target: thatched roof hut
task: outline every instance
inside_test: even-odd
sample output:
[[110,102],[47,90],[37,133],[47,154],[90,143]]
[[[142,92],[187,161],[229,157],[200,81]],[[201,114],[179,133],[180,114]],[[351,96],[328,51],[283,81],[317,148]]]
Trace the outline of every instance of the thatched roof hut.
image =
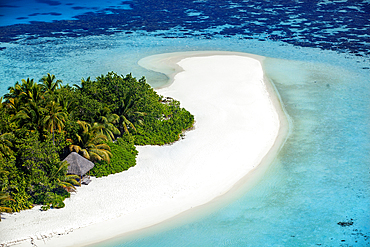
[[63,161],[67,161],[69,164],[67,173],[70,174],[75,174],[81,176],[85,175],[88,171],[94,167],[94,163],[83,157],[75,152],[71,152]]

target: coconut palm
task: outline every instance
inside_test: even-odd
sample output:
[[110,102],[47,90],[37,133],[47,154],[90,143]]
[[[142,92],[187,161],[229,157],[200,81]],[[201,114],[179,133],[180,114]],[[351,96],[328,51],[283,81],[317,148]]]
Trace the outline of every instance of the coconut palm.
[[4,99],[9,100],[7,99],[16,98],[20,95],[21,91],[22,93],[21,84],[18,82],[16,82],[14,86],[15,87],[8,87],[8,91],[10,92],[4,95]]
[[17,122],[20,126],[24,127],[31,131],[33,131],[37,130],[40,134],[43,132],[44,128],[44,120],[45,112],[47,111],[46,109],[42,107],[37,105],[35,102],[31,101],[31,102],[22,107],[20,111],[16,113],[17,114],[13,116],[13,121]]
[[136,130],[134,123],[137,123],[141,125],[143,124],[143,121],[139,118],[144,116],[146,114],[141,112],[135,111],[135,102],[131,96],[132,95],[127,94],[121,101],[118,109],[117,112],[120,118],[120,123],[119,127],[121,130],[121,132],[125,131],[123,132],[129,133],[130,129]]
[[58,130],[60,133],[64,127],[64,123],[66,120],[66,113],[65,113],[60,105],[53,101],[51,103],[50,101],[46,107],[46,113],[44,118],[43,121],[45,125],[46,129],[52,133],[53,143],[55,146],[55,140],[54,133],[55,135],[55,130]]
[[56,78],[55,75],[50,75],[48,72],[47,76],[45,76],[38,81],[43,83],[39,84],[42,89],[43,92],[45,92],[53,94],[62,82],[62,80],[57,80],[55,81]]
[[12,141],[14,137],[14,135],[10,133],[5,133],[0,135],[0,156],[2,157],[6,156],[10,156],[14,153],[12,149],[11,149],[13,146]]
[[3,98],[1,96],[0,98],[0,134],[5,133],[13,131],[12,130],[15,126],[15,124],[10,121],[12,116],[11,115],[9,110],[7,106],[7,103],[3,102]]
[[120,118],[117,114],[108,114],[105,116],[101,116],[98,123],[94,123],[94,127],[98,129],[98,133],[104,134],[107,138],[109,141],[113,141],[115,136],[115,135],[119,135],[120,133],[119,129],[114,126],[114,124],[118,123]]
[[67,113],[71,113],[73,109],[75,106],[74,102],[72,101],[71,101],[65,97],[58,96],[57,99],[57,103],[62,107],[63,111]]
[[80,185],[79,181],[77,180],[81,178],[77,175],[72,174],[68,174],[67,176],[66,174],[64,180],[61,181],[59,178],[57,181],[59,186],[66,190],[66,191],[71,192],[75,192],[76,190],[75,185]]
[[[75,189],[74,185],[79,185],[81,184],[77,180],[81,178],[78,175],[70,174],[69,175],[65,174],[63,179],[58,178],[56,181],[57,181],[58,185],[69,192],[75,192],[76,188]],[[64,161],[60,162],[60,166],[56,172],[52,174],[52,176],[50,177],[55,178],[62,170],[63,172],[63,168],[68,167],[69,163],[65,161],[63,162]]]
[[20,102],[19,98],[8,98],[5,103],[5,107],[6,107],[8,111],[7,111],[11,117],[12,117],[18,113],[21,109],[23,104]]
[[84,89],[84,85],[87,85],[92,83],[91,79],[89,76],[86,80],[83,78],[81,79],[81,83],[80,85],[76,84],[73,84],[74,87],[78,90],[83,91]]
[[22,83],[20,84],[17,82],[14,87],[10,87],[10,94],[3,96],[7,99],[9,99],[14,98],[12,99],[18,98],[19,100],[22,104],[26,104],[30,101],[33,101],[39,103],[39,101],[43,98],[42,93],[38,84],[33,81],[33,79],[28,79],[26,80],[22,79]]
[[41,89],[38,84],[33,81],[33,79],[27,78],[27,80],[23,79],[22,78],[22,83],[16,82],[13,87],[8,87],[8,91],[10,92],[4,95],[4,99],[6,99],[6,103],[8,103],[8,100],[11,99],[17,98],[26,99],[23,103],[27,103],[28,99],[32,98],[35,99],[38,95],[39,97],[43,94],[35,94],[35,89],[36,91]]
[[36,130],[40,133],[44,132],[43,131],[43,119],[45,111],[44,107],[44,97],[40,86],[31,79],[28,78],[27,80],[22,79],[22,83],[20,84],[17,82],[14,87],[9,87],[9,93],[4,96],[8,115],[11,117],[10,122],[14,124],[18,124],[19,127],[24,127],[29,130],[33,131]]
[[41,91],[41,87],[31,79],[27,78],[27,80],[22,79],[22,83],[16,82],[14,86],[15,87],[8,87],[9,93],[5,94],[4,98],[8,104],[10,99],[14,99],[18,98],[23,104],[29,103],[27,102],[32,101],[39,103],[43,98],[43,92]]
[[78,153],[82,154],[82,156],[92,161],[99,160],[105,160],[109,162],[112,155],[110,152],[110,147],[105,143],[109,140],[104,134],[100,133],[101,127],[97,125],[91,127],[91,125],[83,121],[77,121],[80,128],[79,132],[76,136],[75,140],[71,140],[73,144],[70,145],[69,148],[71,152],[74,151]]
[[8,105],[4,102],[3,101],[3,97],[0,97],[0,112],[2,112],[6,111],[6,105]]
[[23,79],[20,81],[22,81],[21,86],[21,92],[25,93],[26,92],[32,90],[30,89],[34,87],[38,84],[36,83],[35,83],[33,79],[27,78],[27,80]]
[[23,99],[24,97],[24,102],[27,103],[32,101],[33,102],[36,104],[40,104],[44,98],[43,95],[43,93],[40,86],[38,84],[33,82],[33,80],[29,81],[28,81],[24,84],[22,84],[22,86],[25,85],[23,89],[23,91],[20,95]]

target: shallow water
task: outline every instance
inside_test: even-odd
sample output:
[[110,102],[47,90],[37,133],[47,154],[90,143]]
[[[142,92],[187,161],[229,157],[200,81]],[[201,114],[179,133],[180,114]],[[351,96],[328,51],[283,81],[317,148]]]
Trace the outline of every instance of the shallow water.
[[[370,203],[368,187],[370,183],[369,174],[364,173],[369,170],[369,123],[367,119],[369,115],[368,99],[369,85],[358,83],[366,80],[355,72],[326,64],[268,58],[264,64],[266,72],[279,91],[285,108],[291,118],[291,134],[276,159],[255,187],[249,190],[240,198],[215,211],[206,212],[204,217],[197,215],[195,221],[184,220],[184,225],[168,224],[165,231],[159,226],[141,233],[95,246],[314,246],[366,246],[369,242],[369,207]],[[340,226],[338,222],[353,222],[352,226]]]
[[[102,246],[344,246],[370,246],[370,183],[369,162],[370,158],[369,97],[370,87],[369,52],[369,1],[252,1],[194,1],[177,1],[161,2],[149,1],[130,1],[130,7],[117,7],[122,1],[107,4],[97,3],[89,14],[74,18],[69,30],[63,22],[47,22],[43,33],[38,32],[41,24],[24,24],[16,33],[8,23],[24,23],[26,19],[11,19],[0,28],[0,94],[6,93],[7,87],[26,77],[38,79],[47,73],[53,73],[66,84],[78,83],[82,77],[95,77],[113,70],[120,74],[132,73],[137,77],[145,75],[152,86],[158,87],[167,81],[164,75],[148,71],[137,65],[137,61],[146,56],[167,52],[205,50],[221,50],[247,52],[269,57],[264,63],[265,72],[279,91],[283,104],[292,121],[290,136],[278,156],[255,186],[244,191],[241,196],[190,219],[179,219],[175,222],[139,233],[133,236],[97,245]],[[66,6],[59,9],[62,14],[59,19],[70,20]],[[36,1],[40,5],[48,3],[50,8],[59,1]],[[354,223],[348,226],[340,226],[339,222]],[[36,13],[30,10],[25,16]],[[44,18],[49,15],[33,15]],[[86,28],[81,31],[76,26]]]

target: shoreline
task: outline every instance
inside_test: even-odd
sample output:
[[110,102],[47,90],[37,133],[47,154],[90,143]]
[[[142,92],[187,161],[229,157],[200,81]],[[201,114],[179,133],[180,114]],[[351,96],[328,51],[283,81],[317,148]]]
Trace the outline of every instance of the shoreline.
[[[66,209],[53,210],[45,212],[50,217],[57,221],[58,217],[73,217],[71,212],[62,213],[69,210],[80,212],[72,209],[74,202],[85,199],[78,197],[86,194],[88,199],[101,193],[108,193],[110,200],[115,196],[134,196],[127,199],[121,199],[126,205],[116,205],[117,208],[109,208],[109,199],[95,200],[97,204],[104,209],[91,212],[104,214],[97,219],[85,219],[69,225],[66,229],[38,232],[26,237],[28,241],[22,241],[20,246],[30,246],[32,241],[38,245],[51,246],[58,246],[62,241],[64,246],[86,245],[104,241],[123,234],[129,234],[171,219],[215,200],[224,200],[229,196],[235,196],[240,187],[245,187],[245,180],[249,181],[248,186],[252,186],[256,173],[263,173],[263,167],[268,167],[285,140],[289,130],[283,109],[273,87],[264,75],[262,68],[263,57],[237,52],[187,52],[156,55],[142,59],[139,64],[155,71],[159,70],[167,74],[170,83],[163,88],[155,90],[160,94],[180,100],[182,106],[194,114],[196,119],[195,130],[186,133],[186,137],[170,146],[150,146],[138,147],[139,153],[137,166],[121,174],[113,175],[100,179],[94,179],[90,186],[78,188],[78,194],[72,196],[66,203]],[[241,152],[240,145],[244,142],[235,143],[229,139],[231,134],[234,137],[243,133],[232,132],[224,136],[218,136],[213,133],[203,132],[208,130],[202,126],[210,126],[211,122],[201,111],[203,107],[215,113],[219,112],[217,102],[206,102],[199,107],[199,103],[192,104],[192,99],[187,96],[194,88],[187,85],[183,88],[176,85],[177,81],[185,80],[182,76],[186,77],[187,65],[191,70],[192,64],[201,59],[211,59],[209,63],[214,63],[218,58],[225,60],[245,62],[241,57],[248,57],[246,63],[256,70],[250,76],[258,75],[255,80],[265,86],[268,103],[275,109],[271,113],[276,115],[275,128],[278,124],[276,135],[269,147],[265,147],[260,157],[255,157],[254,163],[240,174],[240,167],[233,167],[230,172],[227,167],[210,166],[200,169],[198,180],[193,180],[195,166],[189,167],[186,162],[175,169],[171,166],[175,159],[173,152],[184,159],[189,158],[181,154],[180,150],[194,151],[194,140],[199,141],[199,136],[215,141],[224,141],[235,146],[230,147],[230,151]],[[120,184],[123,180],[132,182],[131,187],[138,186],[138,188],[128,188],[129,192],[123,195],[118,191],[107,188],[94,188],[95,184],[102,183],[108,185]],[[218,162],[210,159],[217,151],[224,152],[222,146],[214,146],[215,150],[209,149],[201,150],[209,153],[198,154],[190,161],[198,164],[200,159],[205,163]],[[153,191],[159,191],[166,195],[153,196],[151,190],[143,191],[151,186],[151,179],[159,178],[169,179]],[[224,93],[231,97],[229,108],[234,106],[236,111],[242,109],[238,106],[238,100],[243,96],[234,98],[234,94],[239,92],[227,92],[233,88],[224,87]],[[165,165],[152,168],[159,151],[165,158],[159,161]],[[216,179],[217,171],[208,178],[207,175],[211,168],[226,173]],[[208,84],[203,90],[209,90],[196,95],[206,99],[211,90]],[[215,183],[222,182],[222,186],[210,191],[207,187]],[[194,194],[197,185],[203,188],[202,193]],[[229,160],[234,158],[225,152],[223,157]],[[16,213],[25,215],[38,209]],[[191,189],[184,187],[192,179]],[[44,212],[33,212],[33,217],[43,214]],[[265,105],[266,99],[256,99]],[[210,96],[211,101],[219,93],[216,89],[215,96]],[[246,106],[254,102],[240,102]],[[137,179],[141,179],[143,184],[137,185]],[[244,127],[236,125],[238,131]],[[235,162],[239,161],[240,157],[235,157]],[[252,149],[255,143],[248,144]],[[140,197],[147,198],[140,202]],[[122,220],[129,223],[122,225]],[[153,68],[153,64],[161,66]],[[202,72],[195,69],[195,73]],[[254,114],[260,115],[257,110]],[[225,117],[226,124],[229,119]],[[4,219],[3,224],[8,220]],[[141,195],[135,197],[137,193]]]

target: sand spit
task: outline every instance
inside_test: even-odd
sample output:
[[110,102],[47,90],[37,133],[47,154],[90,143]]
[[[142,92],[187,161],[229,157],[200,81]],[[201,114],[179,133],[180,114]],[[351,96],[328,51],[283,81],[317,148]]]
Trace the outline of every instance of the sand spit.
[[272,148],[276,151],[283,141],[276,142],[281,136],[281,128],[288,126],[282,119],[281,108],[275,96],[271,97],[271,88],[267,87],[259,57],[236,53],[208,52],[166,54],[146,58],[139,63],[147,68],[167,74],[170,78],[169,86],[157,90],[159,94],[180,100],[182,106],[194,114],[196,122],[193,130],[186,133],[185,138],[171,145],[159,146],[144,146],[138,147],[139,154],[136,166],[127,171],[102,178],[93,178],[89,185],[78,188],[78,192],[65,201],[65,208],[56,210],[40,211],[40,207],[13,214],[4,214],[0,227],[0,243],[4,246],[18,243],[18,246],[79,246],[97,242],[119,235],[151,226],[173,217],[192,208],[205,204],[229,191],[234,185],[260,164]]

